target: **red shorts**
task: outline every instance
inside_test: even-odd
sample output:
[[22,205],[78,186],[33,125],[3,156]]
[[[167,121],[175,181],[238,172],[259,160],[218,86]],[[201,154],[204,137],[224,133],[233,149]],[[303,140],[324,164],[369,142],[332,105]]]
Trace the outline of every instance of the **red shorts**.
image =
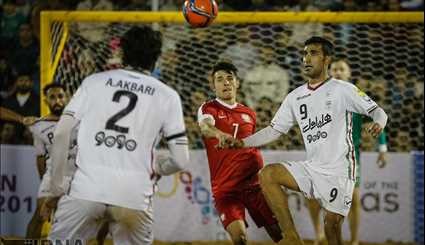
[[259,185],[254,187],[240,192],[235,192],[224,194],[219,197],[215,197],[215,207],[219,215],[221,221],[225,229],[230,223],[236,220],[243,220],[247,224],[245,217],[245,209],[247,209],[251,217],[257,226],[258,227],[268,226],[279,223],[274,217],[274,216],[265,199]]

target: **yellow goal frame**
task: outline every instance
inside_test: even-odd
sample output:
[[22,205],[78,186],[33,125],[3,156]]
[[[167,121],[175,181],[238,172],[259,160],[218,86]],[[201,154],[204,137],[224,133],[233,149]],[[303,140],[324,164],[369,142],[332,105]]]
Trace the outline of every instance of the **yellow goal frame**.
[[[129,22],[151,23],[155,22],[184,23],[184,18],[180,12],[122,11],[43,11],[41,14],[40,26],[41,24],[40,47],[40,97],[41,115],[43,116],[49,113],[47,106],[43,103],[44,97],[42,90],[47,84],[51,83],[69,33],[68,27],[70,22]],[[220,12],[214,23],[305,23],[309,22],[332,23],[424,23],[424,12]],[[51,58],[52,46],[51,37],[51,24],[58,21],[63,22],[64,24],[56,54]]]

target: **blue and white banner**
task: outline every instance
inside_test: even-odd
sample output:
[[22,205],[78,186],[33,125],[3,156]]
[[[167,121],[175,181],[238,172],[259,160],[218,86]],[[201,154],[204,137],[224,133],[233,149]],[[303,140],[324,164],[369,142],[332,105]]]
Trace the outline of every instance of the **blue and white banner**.
[[415,216],[414,214],[415,220],[415,243],[423,245],[424,243],[424,152],[413,152],[414,162],[415,189]]
[[[414,214],[415,200],[414,171],[413,156],[408,153],[389,153],[387,166],[381,170],[376,163],[377,153],[363,153],[362,158],[362,175],[361,196],[362,206],[360,236],[360,241],[371,242],[383,242],[389,240],[395,241],[412,242],[415,238],[415,218]],[[155,223],[154,227],[155,239],[164,241],[227,240],[227,235],[222,226],[215,210],[210,188],[209,171],[206,155],[203,150],[191,151],[191,162],[186,170],[172,176],[161,178],[159,185],[159,189],[154,202]],[[9,235],[24,236],[26,227],[36,204],[36,195],[39,182],[35,162],[35,153],[32,147],[1,145],[1,207],[1,235]],[[303,197],[297,193],[290,193],[290,207],[297,227],[303,238],[312,239],[314,234],[309,214]],[[305,152],[263,151],[263,156],[266,163],[271,163],[289,160],[304,160]],[[248,239],[254,241],[270,240],[263,229],[258,229],[248,217]],[[348,225],[344,224],[344,239],[349,239]]]

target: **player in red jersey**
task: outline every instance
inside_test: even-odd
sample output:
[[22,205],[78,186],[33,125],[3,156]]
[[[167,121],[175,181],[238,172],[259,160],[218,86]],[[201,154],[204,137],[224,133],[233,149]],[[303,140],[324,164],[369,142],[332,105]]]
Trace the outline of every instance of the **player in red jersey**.
[[198,121],[206,148],[210,171],[212,190],[216,208],[224,227],[229,234],[234,244],[247,244],[245,209],[246,209],[258,227],[264,227],[271,238],[276,242],[282,239],[281,231],[273,214],[268,206],[260,188],[258,173],[263,166],[263,161],[259,150],[255,148],[233,149],[220,149],[219,142],[225,142],[229,137],[240,139],[247,137],[255,132],[256,116],[254,111],[248,107],[236,102],[236,93],[239,86],[239,80],[237,76],[237,69],[230,61],[220,61],[213,67],[211,85],[217,97],[202,104],[198,111]]

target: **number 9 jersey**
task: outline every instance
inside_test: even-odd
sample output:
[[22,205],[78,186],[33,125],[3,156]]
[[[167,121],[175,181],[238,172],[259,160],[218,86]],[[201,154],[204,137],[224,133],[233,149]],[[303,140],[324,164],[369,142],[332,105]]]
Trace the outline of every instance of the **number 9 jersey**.
[[[214,138],[204,138],[208,159],[210,171],[212,190],[214,197],[216,198],[233,191],[240,191],[251,188],[253,186],[258,184],[258,172],[263,166],[263,161],[259,150],[255,148],[231,149],[217,149],[218,139]],[[242,139],[251,135],[255,132],[256,118],[255,112],[248,107],[241,104],[236,103],[232,106],[226,104],[218,99],[216,99],[203,103],[198,111],[198,123],[207,118],[212,119],[215,127],[223,132],[229,134],[238,139]]]
[[78,139],[79,150],[77,155],[76,164],[78,168],[70,187],[70,196],[77,198],[120,206],[140,210],[144,210],[149,204],[150,198],[153,194],[153,182],[150,177],[153,173],[154,155],[154,149],[163,134],[167,140],[173,140],[184,134],[185,130],[181,101],[177,92],[160,81],[149,75],[121,69],[98,73],[88,76],[83,82],[63,112],[80,120]]

